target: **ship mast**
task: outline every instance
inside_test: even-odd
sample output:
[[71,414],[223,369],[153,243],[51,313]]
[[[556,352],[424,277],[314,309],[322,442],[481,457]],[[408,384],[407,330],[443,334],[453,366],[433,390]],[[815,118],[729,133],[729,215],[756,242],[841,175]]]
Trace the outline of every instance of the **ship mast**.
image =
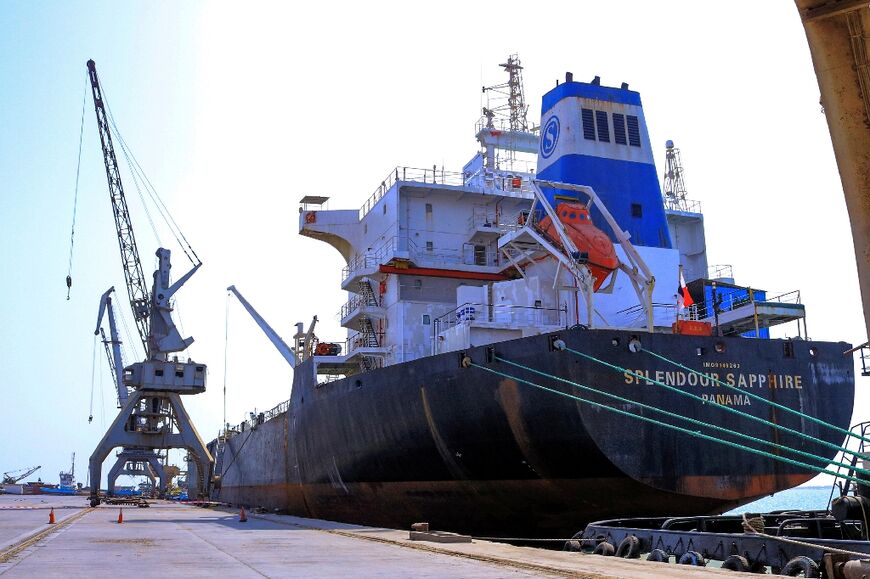
[[662,190],[666,208],[671,210],[688,211],[688,205],[686,199],[686,189],[683,177],[683,169],[679,149],[675,147],[672,140],[666,141],[666,167],[663,179]]
[[[526,152],[526,142],[529,138],[537,144],[537,135],[529,135],[537,130],[530,127],[527,116],[529,108],[525,100],[522,72],[523,67],[517,54],[512,54],[501,66],[508,74],[507,82],[495,85],[482,87],[482,91],[486,96],[486,105],[483,109],[483,120],[478,126],[478,130],[485,128],[491,131],[499,131],[507,133],[504,146],[495,147],[505,152],[504,164],[508,170],[513,170],[517,151]],[[499,163],[495,158],[495,148],[483,144],[486,149],[486,170],[497,171]]]

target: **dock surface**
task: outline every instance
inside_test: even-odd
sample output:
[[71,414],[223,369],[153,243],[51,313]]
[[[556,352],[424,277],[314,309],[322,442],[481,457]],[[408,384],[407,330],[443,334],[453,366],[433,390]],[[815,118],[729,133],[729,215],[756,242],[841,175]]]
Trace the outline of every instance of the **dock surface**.
[[[206,508],[164,501],[152,501],[149,508],[123,507],[123,523],[117,523],[120,507],[105,505],[90,509],[84,497],[28,496],[0,495],[0,574],[4,577],[115,577],[127,573],[143,577],[471,577],[629,577],[639,579],[740,576],[744,574],[706,568],[688,567],[509,545],[486,541],[448,544],[409,540],[409,531],[373,528],[274,514],[248,515],[248,522],[241,522],[235,510]],[[49,511],[54,507],[56,524],[48,525]]]

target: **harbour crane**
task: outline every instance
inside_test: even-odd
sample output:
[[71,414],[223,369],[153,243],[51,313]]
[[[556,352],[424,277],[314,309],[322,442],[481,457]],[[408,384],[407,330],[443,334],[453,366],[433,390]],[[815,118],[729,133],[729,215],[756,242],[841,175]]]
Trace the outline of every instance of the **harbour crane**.
[[3,473],[3,484],[15,484],[25,479],[42,467],[40,466],[35,466],[33,467],[29,467],[13,471]]
[[[119,409],[125,405],[129,396],[128,388],[123,381],[123,364],[120,346],[121,342],[118,336],[114,311],[112,304],[111,295],[115,290],[113,285],[101,297],[96,327],[94,335],[100,335],[103,342],[117,390]],[[101,324],[105,314],[108,318],[110,335],[108,340]]]
[[112,139],[110,121],[94,61],[89,59],[87,65],[122,264],[128,296],[139,335],[145,350],[145,360],[122,368],[117,331],[112,330],[114,316],[110,306],[111,289],[102,296],[97,332],[104,310],[109,311],[110,340],[104,340],[108,352],[111,344],[111,360],[120,398],[125,397],[121,410],[88,461],[91,485],[90,501],[92,506],[100,504],[99,489],[103,462],[115,447],[124,447],[109,475],[109,493],[113,491],[114,478],[127,462],[145,459],[152,464],[157,463],[155,450],[178,448],[186,449],[192,458],[196,473],[196,494],[206,496],[214,461],[191,421],[180,398],[180,394],[195,394],[205,391],[206,365],[191,360],[183,361],[169,354],[184,351],[193,341],[193,337],[182,338],[172,318],[172,297],[203,264],[191,249],[193,268],[174,282],[170,282],[171,252],[163,247],[157,250],[158,265],[150,292],[147,286],[128,208]]

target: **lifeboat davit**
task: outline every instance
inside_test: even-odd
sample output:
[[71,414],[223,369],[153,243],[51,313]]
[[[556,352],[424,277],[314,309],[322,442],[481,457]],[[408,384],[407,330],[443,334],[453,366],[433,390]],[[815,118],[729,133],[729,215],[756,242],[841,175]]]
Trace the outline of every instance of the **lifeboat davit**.
[[[579,251],[588,254],[587,265],[595,279],[594,286],[594,291],[598,290],[607,278],[620,264],[613,244],[608,236],[593,224],[588,208],[584,204],[578,203],[563,202],[556,205],[555,211],[567,234]],[[561,248],[558,233],[549,216],[545,216],[538,224],[539,229],[554,241]]]

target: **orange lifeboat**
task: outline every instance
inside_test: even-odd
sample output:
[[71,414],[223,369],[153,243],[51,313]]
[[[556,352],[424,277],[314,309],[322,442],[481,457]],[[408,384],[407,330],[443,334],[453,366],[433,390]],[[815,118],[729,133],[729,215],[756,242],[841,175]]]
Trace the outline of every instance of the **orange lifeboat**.
[[[594,288],[595,292],[600,288],[606,279],[620,264],[613,244],[608,236],[593,224],[588,208],[584,204],[578,203],[564,202],[557,204],[555,210],[559,219],[565,228],[567,234],[579,251],[589,254],[587,265],[595,279]],[[561,247],[558,234],[549,216],[545,216],[538,224],[539,229],[555,241],[557,246]]]

